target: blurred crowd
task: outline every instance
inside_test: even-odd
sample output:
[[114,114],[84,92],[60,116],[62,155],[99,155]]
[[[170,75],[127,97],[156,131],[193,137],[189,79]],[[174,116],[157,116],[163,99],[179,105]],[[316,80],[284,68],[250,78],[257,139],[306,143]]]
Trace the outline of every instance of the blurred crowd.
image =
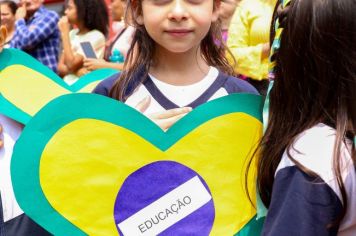
[[[1,10],[1,24],[6,26],[8,32],[4,48],[15,48],[23,50],[37,59],[64,79],[69,85],[74,83],[82,76],[91,71],[102,68],[110,68],[122,70],[125,59],[130,47],[135,28],[131,25],[130,14],[125,15],[126,0],[112,0],[108,3],[103,0],[67,0],[63,4],[61,13],[46,8],[42,0],[21,0],[17,1],[3,0],[0,2]],[[218,39],[214,42],[227,44],[228,49],[226,53],[230,63],[234,68],[235,74],[240,78],[247,80],[258,89],[260,93],[265,94],[267,88],[269,44],[269,28],[273,10],[276,0],[223,0],[220,4],[220,18],[222,43]]]

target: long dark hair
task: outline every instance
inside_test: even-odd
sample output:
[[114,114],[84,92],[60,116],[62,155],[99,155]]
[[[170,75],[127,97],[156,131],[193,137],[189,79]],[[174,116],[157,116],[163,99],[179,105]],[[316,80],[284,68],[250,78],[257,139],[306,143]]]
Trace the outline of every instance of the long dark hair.
[[[155,53],[155,43],[146,30],[144,25],[139,24],[136,20],[139,15],[142,15],[141,1],[134,1],[128,0],[125,17],[126,22],[133,22],[133,25],[136,29],[130,49],[127,55],[127,59],[125,60],[124,69],[119,78],[115,83],[110,92],[110,96],[124,102],[130,94],[126,92],[129,86],[133,84],[138,84],[146,78],[153,58]],[[200,47],[203,57],[209,65],[214,66],[228,74],[233,74],[233,69],[225,57],[227,49],[221,37],[221,29],[220,22],[213,22],[208,33],[202,41]],[[134,81],[134,76],[139,72],[143,72],[140,77],[140,81]],[[214,0],[214,9],[216,4]],[[222,43],[216,43],[217,41]]]
[[[356,119],[356,43],[356,0],[326,0],[320,1],[292,0],[287,12],[283,12],[283,18],[284,29],[281,36],[280,48],[275,56],[276,61],[275,82],[270,94],[270,102],[268,127],[261,141],[257,163],[257,186],[263,203],[268,207],[270,204],[275,172],[285,151],[300,169],[313,176],[314,174],[292,158],[288,151],[293,150],[293,144],[299,134],[319,123],[323,123],[333,126],[336,130],[336,137],[333,156],[334,172],[342,196],[343,210],[338,218],[331,226],[337,226],[345,215],[347,207],[347,199],[346,192],[341,175],[341,149],[347,138],[347,132],[353,139],[355,135]],[[356,167],[355,143],[353,143],[351,151],[351,157]],[[274,18],[278,17],[276,6]]]
[[78,19],[79,21],[83,23],[86,28],[90,30],[94,30],[95,29],[101,32],[106,36],[108,35],[109,20],[108,11],[106,4],[103,0],[74,0],[74,3],[77,9]]

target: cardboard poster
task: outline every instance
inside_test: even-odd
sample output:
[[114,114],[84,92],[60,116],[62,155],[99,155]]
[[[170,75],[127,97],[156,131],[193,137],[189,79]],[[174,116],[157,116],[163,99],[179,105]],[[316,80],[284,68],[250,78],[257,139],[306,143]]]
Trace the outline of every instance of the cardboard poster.
[[[54,235],[144,235],[244,235],[258,235],[260,228],[255,221],[256,210],[250,202],[245,192],[245,169],[251,154],[262,133],[262,97],[246,94],[234,94],[211,101],[198,107],[180,120],[165,132],[143,115],[125,104],[96,94],[67,94],[52,101],[42,109],[29,121],[15,147],[11,165],[11,171],[15,195],[22,209],[34,220]],[[250,193],[255,194],[255,180],[253,175],[248,177]]]

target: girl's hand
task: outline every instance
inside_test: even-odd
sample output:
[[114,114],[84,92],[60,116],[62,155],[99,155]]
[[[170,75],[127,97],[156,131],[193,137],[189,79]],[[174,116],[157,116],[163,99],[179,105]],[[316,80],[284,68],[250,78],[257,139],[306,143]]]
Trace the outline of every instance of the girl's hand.
[[68,33],[70,30],[70,26],[67,16],[63,16],[63,18],[62,16],[58,23],[58,27],[62,34],[63,33]]
[[85,68],[83,67],[79,69],[75,74],[79,77],[80,77],[88,73],[89,71]]
[[[162,130],[166,131],[174,124],[180,119],[190,112],[193,109],[190,107],[183,107],[181,108],[177,108],[151,114],[147,116],[150,119],[159,126]],[[148,107],[151,101],[150,95],[138,103],[135,108],[139,111],[143,113]]]
[[96,70],[102,68],[106,68],[106,66],[107,62],[103,59],[97,59],[89,58],[85,58],[84,61],[84,65],[83,63],[84,68],[85,68],[89,71]]

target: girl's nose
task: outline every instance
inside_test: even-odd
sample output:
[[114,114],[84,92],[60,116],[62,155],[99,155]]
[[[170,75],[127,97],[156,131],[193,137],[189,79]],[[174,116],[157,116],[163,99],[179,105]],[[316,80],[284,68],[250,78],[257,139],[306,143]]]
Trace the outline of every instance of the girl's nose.
[[187,7],[186,5],[185,7],[184,0],[173,0],[172,3],[172,7],[168,15],[168,18],[172,20],[179,21],[183,20],[188,18],[188,14]]

